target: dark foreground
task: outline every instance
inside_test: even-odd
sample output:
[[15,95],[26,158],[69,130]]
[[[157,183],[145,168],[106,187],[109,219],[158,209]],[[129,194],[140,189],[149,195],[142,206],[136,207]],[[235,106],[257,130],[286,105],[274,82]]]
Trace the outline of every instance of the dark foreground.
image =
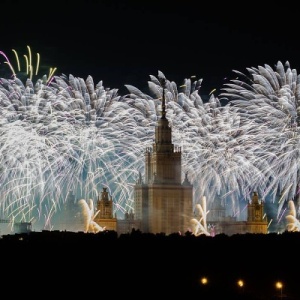
[[[125,235],[117,236],[116,232],[108,231],[95,234],[91,233],[53,232],[44,231],[4,236],[0,241],[0,252],[2,260],[2,287],[8,287],[14,296],[30,297],[65,298],[80,297],[94,299],[123,297],[137,299],[151,298],[202,299],[300,299],[300,287],[298,275],[300,264],[299,256],[300,244],[300,233],[266,234],[248,234],[228,236],[220,235],[213,237],[186,235],[143,234],[137,230]],[[275,287],[278,280],[282,283],[282,289]],[[243,280],[244,287],[238,286],[238,280]],[[207,278],[207,284],[200,283],[203,277]]]

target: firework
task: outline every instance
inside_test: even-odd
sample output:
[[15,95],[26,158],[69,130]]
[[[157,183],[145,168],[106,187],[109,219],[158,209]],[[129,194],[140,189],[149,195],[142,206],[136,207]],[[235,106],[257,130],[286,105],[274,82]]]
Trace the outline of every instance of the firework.
[[[227,98],[236,107],[243,122],[248,122],[251,120],[253,129],[264,125],[264,130],[257,131],[258,137],[265,140],[261,145],[261,154],[268,160],[269,168],[264,170],[267,174],[269,182],[265,193],[271,195],[274,201],[279,194],[278,213],[278,218],[282,208],[287,201],[299,197],[300,145],[299,133],[300,97],[300,78],[295,69],[291,69],[289,62],[283,64],[279,61],[273,68],[268,65],[260,66],[257,68],[247,68],[248,75],[235,71],[238,75],[238,79],[233,80],[223,88],[224,92],[222,96]],[[299,198],[295,201],[299,206]]]
[[78,199],[84,199],[95,198],[102,187],[107,186],[115,200],[115,211],[124,213],[132,208],[132,201],[130,185],[134,183],[137,174],[136,162],[141,155],[145,137],[149,139],[147,131],[144,127],[138,126],[139,112],[123,102],[115,89],[105,89],[100,81],[95,87],[92,77],[88,77],[86,81],[72,76],[67,77],[63,75],[54,80],[49,86],[39,79],[35,85],[29,78],[24,85],[17,77],[13,79],[0,79],[0,133],[1,199],[0,206],[3,215],[21,220],[37,218],[44,221],[44,226],[50,229],[52,216],[60,209],[60,205],[65,202],[69,193],[74,193]]
[[295,231],[299,232],[300,230],[300,221],[296,218],[297,215],[294,202],[291,200],[289,200],[288,203],[289,208],[289,212],[286,217],[287,223],[286,227],[288,232],[289,231],[295,232]]
[[207,224],[206,219],[207,215],[209,212],[206,208],[206,198],[204,195],[202,198],[202,203],[197,203],[196,206],[197,211],[198,209],[199,219],[195,218],[192,218],[191,223],[193,227],[192,232],[195,236],[198,236],[203,234],[209,236],[210,236],[210,233],[209,233]]
[[253,190],[259,191],[264,189],[265,175],[259,168],[267,163],[263,157],[258,157],[257,152],[260,152],[260,143],[262,142],[257,134],[258,130],[263,130],[263,125],[252,128],[251,121],[242,123],[239,114],[230,105],[222,106],[218,98],[211,94],[207,102],[203,101],[200,95],[202,79],[185,79],[183,84],[178,89],[176,83],[167,80],[162,72],[159,72],[157,77],[151,75],[148,84],[151,95],[145,94],[135,87],[126,85],[130,93],[126,100],[132,106],[141,111],[144,123],[148,118],[152,121],[156,120],[161,108],[162,87],[160,85],[160,78],[166,82],[165,98],[166,96],[167,117],[172,128],[173,140],[174,145],[181,146],[183,155],[182,167],[183,173],[187,174],[194,187],[194,204],[200,203],[203,196],[209,199],[208,206],[214,201],[222,201],[222,204],[229,206],[230,213],[235,215],[239,213],[239,199],[250,200],[250,196]]
[[[25,62],[25,68],[22,63],[21,65],[20,58],[18,53],[15,49],[11,49],[14,54],[15,60],[15,64],[12,63],[8,56],[2,51],[0,51],[0,55],[2,55],[5,59],[4,63],[7,64],[12,74],[12,77],[15,78],[17,77],[20,78],[21,74],[24,74],[26,79],[28,78],[33,81],[33,77],[35,77],[39,75],[40,65],[40,54],[36,52],[36,57],[35,61],[33,60],[32,53],[30,46],[27,46],[27,53],[23,55],[23,58]],[[55,73],[57,68],[52,68],[52,66],[49,70],[48,75],[45,75],[41,78],[43,78],[44,83],[49,84],[53,78],[54,73]]]
[[80,206],[83,219],[83,231],[86,232],[97,233],[105,230],[105,227],[103,227],[96,223],[94,220],[100,211],[95,211],[94,207],[94,203],[92,199],[89,199],[88,203],[86,200],[82,199],[81,198],[78,202],[79,207]]
[[28,78],[24,84],[18,77],[0,80],[0,164],[1,196],[0,207],[3,215],[27,221],[36,218],[43,221],[43,227],[52,228],[51,219],[71,193],[78,199],[96,199],[101,187],[107,187],[114,201],[115,213],[123,214],[133,210],[133,187],[139,175],[144,173],[144,150],[152,145],[156,123],[161,113],[161,99],[162,95],[161,78],[165,83],[166,108],[168,121],[172,127],[173,143],[182,148],[182,175],[187,174],[194,187],[194,200],[196,206],[204,196],[209,200],[207,207],[214,201],[221,201],[228,206],[231,214],[239,214],[239,199],[249,199],[253,190],[264,191],[266,184],[266,173],[260,170],[268,164],[263,155],[259,155],[264,141],[258,133],[265,130],[265,124],[253,126],[253,120],[244,120],[238,110],[229,105],[222,106],[218,98],[212,93],[208,101],[204,102],[200,95],[202,79],[185,79],[183,85],[178,88],[176,83],[166,79],[163,73],[159,71],[157,77],[150,74],[149,95],[130,85],[126,85],[129,92],[126,96],[120,96],[117,89],[106,89],[101,81],[95,85],[90,75],[86,80],[69,75],[54,76],[50,85],[39,79],[35,84]]

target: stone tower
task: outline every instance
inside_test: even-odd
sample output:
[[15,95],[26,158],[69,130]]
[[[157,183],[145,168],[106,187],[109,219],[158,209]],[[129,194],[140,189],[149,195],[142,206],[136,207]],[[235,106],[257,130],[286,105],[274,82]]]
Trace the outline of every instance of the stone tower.
[[264,206],[262,201],[259,201],[259,198],[257,192],[253,192],[252,199],[252,200],[248,205],[247,209],[248,209],[247,221],[250,222],[262,222],[263,220],[264,209],[263,208]]
[[146,148],[145,159],[145,178],[143,182],[141,174],[134,188],[134,194],[135,216],[137,220],[141,220],[141,230],[144,232],[169,234],[179,232],[184,233],[190,228],[190,224],[193,214],[193,187],[188,180],[186,175],[182,183],[181,158],[181,148],[175,148],[172,142],[172,131],[166,118],[165,87],[165,80],[162,84],[163,91],[162,94],[162,109],[161,116],[157,123],[155,130],[155,139],[152,148]]
[[268,231],[268,223],[267,219],[264,214],[264,204],[262,200],[260,200],[257,192],[253,192],[252,199],[247,208],[248,209],[247,214],[248,212],[247,220],[246,224],[247,224],[245,232],[252,233],[261,233],[266,234]]

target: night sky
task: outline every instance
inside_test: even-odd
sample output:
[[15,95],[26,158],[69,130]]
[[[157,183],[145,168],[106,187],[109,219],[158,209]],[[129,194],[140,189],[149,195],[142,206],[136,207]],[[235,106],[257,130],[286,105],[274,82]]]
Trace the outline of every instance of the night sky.
[[[124,85],[128,84],[136,86],[144,92],[147,88],[147,83],[150,79],[149,75],[157,75],[158,71],[163,72],[168,80],[174,81],[180,86],[185,78],[193,76],[204,79],[200,92],[207,96],[214,88],[216,97],[221,91],[222,85],[236,77],[232,70],[246,72],[246,68],[262,66],[267,64],[273,67],[279,61],[284,62],[289,61],[292,68],[300,72],[300,23],[299,10],[296,6],[296,2],[286,1],[273,1],[271,5],[262,1],[234,1],[168,0],[102,0],[59,0],[46,1],[2,0],[0,6],[0,51],[6,54],[14,62],[13,48],[22,56],[27,53],[27,45],[31,48],[33,54],[40,53],[41,57],[40,74],[52,67],[57,67],[56,75],[65,74],[86,79],[91,74],[95,84],[102,80],[105,87],[119,89],[120,95],[127,92]],[[269,263],[286,271],[291,264],[294,270],[299,270],[299,261],[296,256],[287,259],[287,254],[274,247],[274,253],[267,251],[261,253],[269,257]],[[0,54],[0,77],[9,77],[11,74],[4,57]],[[199,248],[199,257],[177,256],[176,261],[200,263],[203,248]],[[67,269],[60,268],[62,278],[53,282],[54,286],[66,278]],[[45,290],[56,292],[41,275]],[[260,264],[259,275],[264,276],[265,265]],[[82,279],[77,268],[71,275]],[[126,269],[122,260],[122,270],[131,269],[130,261],[124,256],[130,266]],[[285,247],[288,251],[298,251],[297,247]],[[36,273],[36,268],[28,268],[26,264],[21,270],[28,269]],[[223,259],[224,249],[215,256]],[[49,264],[42,267],[52,276],[53,272],[48,272]],[[86,264],[86,256],[78,262]],[[170,258],[170,267],[177,266]],[[68,283],[61,286],[70,291]],[[144,253],[140,252],[144,256],[136,262],[145,261]],[[228,260],[228,270],[232,261],[230,256]],[[92,271],[98,270],[92,263]],[[127,283],[131,277],[125,275]],[[72,259],[72,267],[77,266]],[[31,273],[25,277],[32,279]],[[237,253],[244,254],[239,248]],[[152,274],[147,268],[147,275]],[[17,254],[18,259],[24,257]],[[12,275],[4,277],[10,279]]]
[[[101,80],[106,88],[117,88],[121,94],[126,91],[124,84],[131,84],[145,91],[150,75],[157,75],[158,71],[162,71],[168,79],[181,85],[184,79],[193,76],[204,79],[201,90],[206,95],[216,88],[216,96],[223,84],[236,76],[231,70],[246,72],[246,68],[267,64],[273,66],[279,61],[289,61],[292,68],[298,70],[300,66],[299,31],[299,20],[296,9],[290,3],[288,8],[283,3],[262,6],[261,2],[241,2],[237,5],[228,1],[220,3],[213,1],[204,2],[199,0],[169,1],[147,0],[139,1],[93,0],[36,2],[36,1],[9,0],[1,2],[0,26],[1,30],[0,49],[13,60],[12,48],[16,50],[21,57],[27,53],[27,44],[31,47],[32,53],[41,53],[41,70],[51,67],[57,67],[56,75],[64,74],[84,78],[89,75],[93,77],[95,84]],[[7,66],[4,62],[4,58],[0,57],[0,77],[6,76]]]

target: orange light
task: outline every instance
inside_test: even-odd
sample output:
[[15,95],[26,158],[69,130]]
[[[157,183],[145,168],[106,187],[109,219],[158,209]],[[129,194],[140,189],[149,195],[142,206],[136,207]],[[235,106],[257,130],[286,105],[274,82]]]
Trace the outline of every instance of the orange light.
[[244,285],[244,284],[243,280],[238,280],[237,283],[239,287],[243,287]]

